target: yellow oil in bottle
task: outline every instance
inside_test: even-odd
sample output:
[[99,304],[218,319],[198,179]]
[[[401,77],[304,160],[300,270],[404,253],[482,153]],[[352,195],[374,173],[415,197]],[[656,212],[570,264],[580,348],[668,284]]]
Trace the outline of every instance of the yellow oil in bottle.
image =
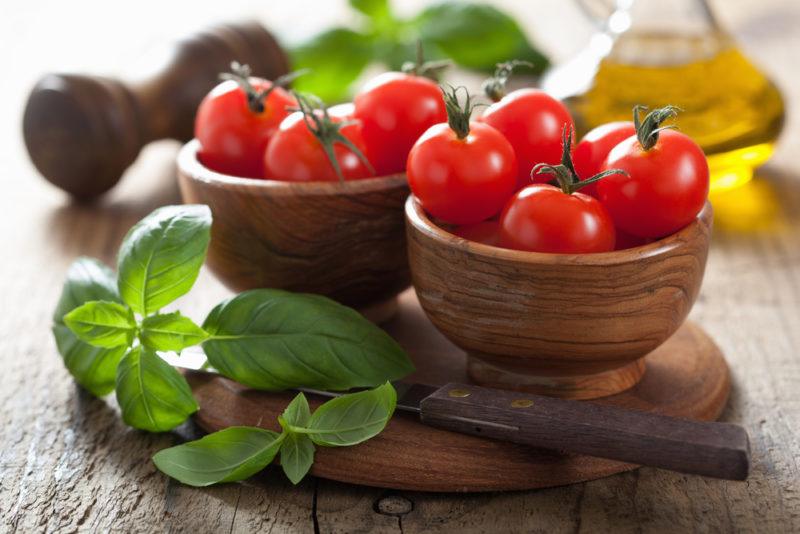
[[[751,179],[754,168],[762,164],[771,156],[775,142],[782,128],[784,117],[783,101],[776,87],[739,51],[731,40],[717,34],[690,39],[654,34],[638,35],[630,33],[620,37],[609,56],[602,59],[588,92],[566,99],[576,116],[577,130],[581,134],[596,126],[612,121],[631,120],[633,105],[644,104],[652,108],[672,104],[683,109],[676,121],[679,130],[690,136],[704,149],[709,161],[712,191],[721,191],[742,185]],[[642,56],[647,58],[646,64],[639,61]]]

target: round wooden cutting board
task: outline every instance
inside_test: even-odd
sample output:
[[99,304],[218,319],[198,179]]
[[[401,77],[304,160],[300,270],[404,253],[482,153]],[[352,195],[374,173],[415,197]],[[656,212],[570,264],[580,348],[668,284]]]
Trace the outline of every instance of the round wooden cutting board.
[[[635,465],[586,456],[570,455],[444,431],[423,425],[413,415],[397,412],[385,430],[376,438],[357,446],[346,448],[318,448],[312,474],[332,480],[394,489],[451,492],[510,490],[549,487],[596,479],[635,468]],[[663,345],[646,357],[646,371],[641,383],[624,393],[593,401],[668,415],[705,420],[715,420],[724,408],[730,388],[729,372],[723,355],[706,333],[695,324],[688,322]],[[276,419],[295,393],[268,393],[251,390],[226,379],[200,372],[188,372],[187,377],[201,406],[195,421],[208,432],[235,425],[247,425],[280,430]],[[413,290],[401,294],[399,314],[384,326],[408,350],[418,369],[408,380],[441,386],[448,382],[468,382],[465,372],[465,355],[436,331],[420,309]],[[309,398],[312,405],[322,402]]]

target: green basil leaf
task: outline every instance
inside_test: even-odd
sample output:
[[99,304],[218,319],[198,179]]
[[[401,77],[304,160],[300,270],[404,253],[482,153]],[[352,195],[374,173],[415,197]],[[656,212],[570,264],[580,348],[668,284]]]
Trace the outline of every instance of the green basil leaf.
[[540,74],[549,64],[548,59],[532,46],[515,20],[503,12],[488,4],[447,1],[427,8],[412,21],[412,26],[417,29],[423,41],[432,43],[447,56],[461,66],[472,69],[492,71],[497,63],[513,59],[529,61],[534,65],[534,72]]
[[314,411],[308,426],[308,434],[314,443],[323,446],[348,446],[360,443],[373,437],[382,431],[393,414],[396,404],[396,391],[389,382],[374,389],[346,395],[327,401]]
[[282,469],[286,475],[293,484],[297,484],[303,479],[310,469],[314,459],[315,447],[313,442],[307,435],[290,432],[285,434],[285,438],[280,450],[280,461]]
[[202,344],[210,364],[222,374],[245,385],[258,389],[279,390],[300,387],[333,390],[344,390],[356,387],[369,387],[402,377],[413,371],[413,366],[403,350],[388,334],[354,310],[319,295],[296,294],[274,289],[258,289],[245,292],[220,304],[212,310],[202,326],[211,337]]
[[303,393],[299,393],[286,408],[282,415],[282,419],[289,425],[296,427],[303,427],[307,426],[311,416],[310,408],[307,399]]
[[137,326],[132,310],[125,305],[109,301],[90,301],[74,309],[64,316],[64,322],[76,335],[79,339],[94,346],[104,348],[127,347],[131,345],[136,334]]
[[188,292],[194,283],[205,257],[210,237],[211,214],[209,208],[203,205],[184,205],[159,208],[132,227],[121,245],[118,261],[119,281],[119,292],[123,300],[136,312],[142,315],[149,315]]
[[206,332],[187,317],[183,316],[178,312],[152,315],[145,318],[142,323],[142,329],[140,333],[140,340],[145,347],[155,350],[180,352],[183,348],[199,344],[208,337]]
[[160,451],[153,456],[153,461],[158,469],[167,475],[191,486],[207,486],[221,482],[232,482],[246,479],[262,470],[273,460],[281,446],[284,436],[272,431],[251,427],[231,427],[208,435],[200,439]]
[[116,395],[125,423],[135,428],[155,432],[167,431],[184,422],[198,407],[192,395],[189,385],[181,374],[152,351],[142,347],[136,347],[127,352],[119,364],[117,371]]
[[107,349],[96,347],[79,340],[69,328],[62,324],[55,324],[52,329],[59,352],[62,356],[66,367],[77,382],[95,396],[101,397],[114,390],[117,365],[128,347],[123,345],[115,348]]
[[297,78],[293,83],[295,89],[312,93],[329,103],[344,101],[349,95],[349,88],[373,58],[372,37],[346,28],[335,28],[319,34],[307,41],[290,49],[290,60],[295,70],[308,69],[307,73]]
[[80,257],[69,268],[60,298],[54,312],[52,329],[58,350],[62,356],[65,365],[77,383],[96,396],[103,396],[111,392],[114,388],[117,364],[127,349],[123,346],[112,349],[102,349],[81,341],[63,322],[64,315],[87,302],[97,300],[121,302],[117,292],[116,276],[112,270],[99,261],[91,258]]
[[383,20],[391,17],[388,0],[349,0],[350,6],[372,19]]

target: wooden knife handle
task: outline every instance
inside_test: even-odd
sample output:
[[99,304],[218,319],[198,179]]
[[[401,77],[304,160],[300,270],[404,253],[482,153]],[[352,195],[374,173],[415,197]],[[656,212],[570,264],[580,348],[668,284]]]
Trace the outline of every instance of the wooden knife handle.
[[749,440],[746,431],[739,425],[715,422],[701,422],[586,402],[564,400],[522,393],[483,388],[471,385],[450,383],[420,402],[422,423],[450,430],[544,448],[599,457],[682,472],[732,480],[746,480],[749,470]]

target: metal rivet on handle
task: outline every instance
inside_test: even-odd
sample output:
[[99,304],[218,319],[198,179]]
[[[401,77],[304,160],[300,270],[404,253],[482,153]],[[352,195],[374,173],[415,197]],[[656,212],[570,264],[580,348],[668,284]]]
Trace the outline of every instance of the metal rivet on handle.
[[448,392],[449,397],[461,398],[469,396],[471,394],[470,391],[462,389],[453,389]]
[[516,399],[511,402],[511,407],[516,408],[525,408],[533,406],[534,402],[532,400],[528,399]]

